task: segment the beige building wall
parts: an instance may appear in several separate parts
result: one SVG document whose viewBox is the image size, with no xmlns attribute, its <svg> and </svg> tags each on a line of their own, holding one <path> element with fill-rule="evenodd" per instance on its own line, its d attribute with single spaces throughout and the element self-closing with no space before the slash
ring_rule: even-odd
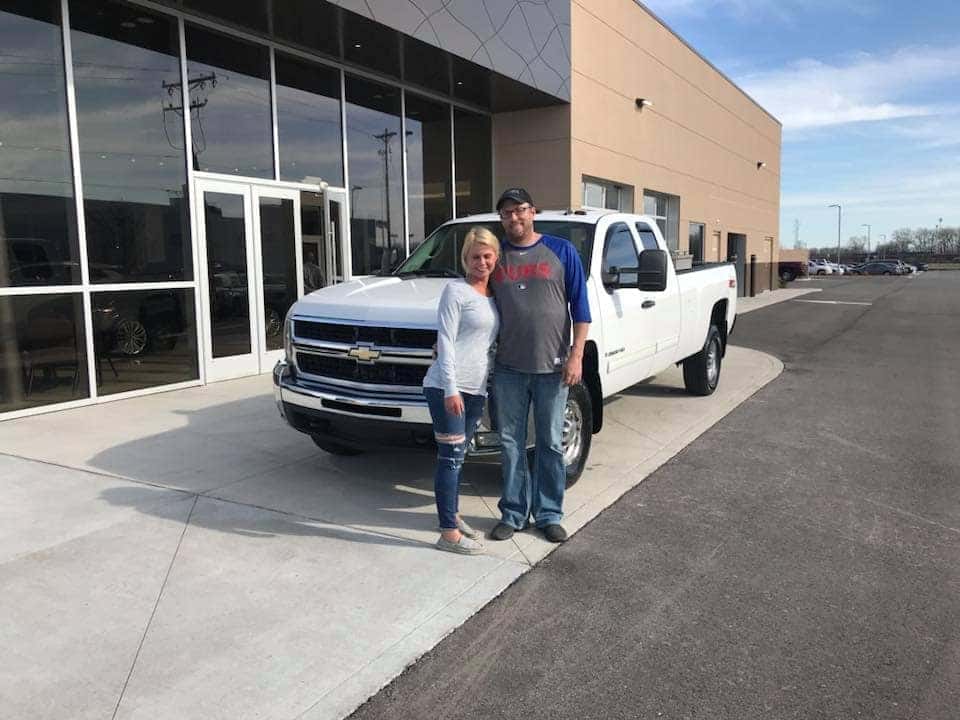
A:
<svg viewBox="0 0 960 720">
<path fill-rule="evenodd" d="M 582 198 L 582 179 L 585 175 L 634 187 L 634 210 L 642 212 L 644 188 L 680 197 L 679 251 L 688 251 L 690 220 L 705 224 L 704 253 L 706 261 L 726 259 L 728 233 L 743 234 L 747 239 L 746 259 L 756 254 L 756 291 L 774 286 L 779 239 L 781 124 L 634 0 L 573 0 L 571 12 L 572 105 L 496 116 L 494 121 L 495 173 L 497 188 L 525 182 L 541 207 L 580 207 Z M 654 105 L 637 110 L 635 98 L 648 98 Z"/>
</svg>

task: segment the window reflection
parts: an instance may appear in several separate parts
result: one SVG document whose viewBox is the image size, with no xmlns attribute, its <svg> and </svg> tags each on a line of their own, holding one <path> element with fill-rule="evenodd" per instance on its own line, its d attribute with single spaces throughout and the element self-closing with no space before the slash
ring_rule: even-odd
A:
<svg viewBox="0 0 960 720">
<path fill-rule="evenodd" d="M 6 1 L 0 7 L 0 171 L 0 286 L 79 284 L 80 278 L 71 164 L 69 153 L 59 1 Z"/>
<path fill-rule="evenodd" d="M 274 34 L 285 41 L 312 49 L 336 58 L 341 58 L 339 35 L 341 9 L 329 2 L 316 2 L 316 0 L 284 0 L 283 3 L 272 2 L 272 23 Z"/>
<path fill-rule="evenodd" d="M 81 294 L 68 294 L 16 296 L 0 296 L 0 412 L 4 412 L 80 399 L 88 396 L 87 361 Z"/>
<path fill-rule="evenodd" d="M 276 57 L 277 99 L 277 116 L 281 179 L 318 183 L 323 179 L 332 185 L 343 185 L 343 177 L 340 94 L 340 74 L 338 70 L 303 61 L 278 53 Z"/>
<path fill-rule="evenodd" d="M 454 131 L 456 178 L 456 208 L 458 217 L 493 211 L 492 193 L 492 172 L 491 123 L 489 116 L 472 113 L 455 108 L 454 115 Z"/>
<path fill-rule="evenodd" d="M 430 102 L 408 93 L 406 97 L 407 165 L 409 226 L 408 233 L 411 251 L 420 244 L 429 233 L 452 216 L 451 183 L 452 163 L 451 152 L 450 109 L 448 105 Z"/>
<path fill-rule="evenodd" d="M 186 29 L 193 161 L 196 170 L 273 179 L 272 127 L 269 82 L 269 54 L 267 48 L 238 40 L 189 25 Z"/>
<path fill-rule="evenodd" d="M 353 274 L 364 275 L 391 268 L 405 256 L 405 244 L 403 240 L 403 198 L 401 153 L 400 90 L 348 76 L 346 80 L 347 122 L 351 203 L 351 235 Z"/>
<path fill-rule="evenodd" d="M 93 293 L 92 300 L 96 379 L 99 394 L 104 395 L 194 380 L 199 378 L 194 303 L 194 291 L 190 289 L 158 289 L 152 290 Z"/>
<path fill-rule="evenodd" d="M 214 358 L 249 354 L 251 349 L 246 223 L 243 196 L 236 194 L 204 192 L 204 216 L 207 251 L 208 278 L 211 336 L 211 353 Z"/>
<path fill-rule="evenodd" d="M 71 25 L 88 251 L 92 283 L 192 279 L 189 221 L 185 199 L 186 179 L 178 32 L 175 21 L 133 6 L 87 0 L 71 0 Z"/>
</svg>

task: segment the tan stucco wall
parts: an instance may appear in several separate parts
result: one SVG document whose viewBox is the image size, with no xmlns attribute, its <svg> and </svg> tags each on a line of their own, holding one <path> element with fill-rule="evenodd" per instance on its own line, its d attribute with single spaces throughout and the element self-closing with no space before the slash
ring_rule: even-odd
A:
<svg viewBox="0 0 960 720">
<path fill-rule="evenodd" d="M 747 235 L 747 255 L 754 254 L 764 267 L 758 274 L 758 290 L 769 287 L 779 249 L 779 216 L 781 125 L 634 0 L 574 0 L 571 7 L 572 105 L 495 117 L 495 174 L 497 187 L 527 183 L 541 207 L 580 206 L 582 176 L 587 175 L 634 186 L 634 209 L 641 211 L 644 188 L 680 196 L 680 251 L 687 250 L 689 221 L 705 223 L 705 259 L 725 259 L 728 232 Z M 635 98 L 651 99 L 655 105 L 637 111 Z"/>
<path fill-rule="evenodd" d="M 493 118 L 494 173 L 494 201 L 503 189 L 512 186 L 523 186 L 530 192 L 538 207 L 545 209 L 560 209 L 570 207 L 571 198 L 569 192 L 571 141 L 570 122 L 571 114 L 569 105 L 559 105 L 546 108 L 497 114 Z"/>
</svg>

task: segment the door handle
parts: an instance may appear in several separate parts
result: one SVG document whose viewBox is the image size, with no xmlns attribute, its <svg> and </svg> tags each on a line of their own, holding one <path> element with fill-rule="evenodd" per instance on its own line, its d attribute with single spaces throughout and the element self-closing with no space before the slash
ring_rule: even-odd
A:
<svg viewBox="0 0 960 720">
<path fill-rule="evenodd" d="M 656 301 L 652 300 L 646 300 L 642 302 L 641 307 L 643 309 L 648 309 L 653 307 L 656 305 Z"/>
</svg>

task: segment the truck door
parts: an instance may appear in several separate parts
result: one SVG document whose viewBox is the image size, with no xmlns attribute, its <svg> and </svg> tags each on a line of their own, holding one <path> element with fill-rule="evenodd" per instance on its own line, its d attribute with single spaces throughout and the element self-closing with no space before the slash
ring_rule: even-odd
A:
<svg viewBox="0 0 960 720">
<path fill-rule="evenodd" d="M 610 286 L 604 288 L 600 299 L 603 304 L 604 356 L 600 359 L 610 379 L 611 390 L 627 387 L 647 377 L 656 351 L 656 342 L 646 323 L 646 311 L 642 308 L 643 294 L 634 287 L 619 288 Z M 639 255 L 634 234 L 626 222 L 613 222 L 605 233 L 601 277 L 615 270 L 636 269 L 639 265 Z M 636 273 L 621 272 L 621 280 L 625 283 L 636 281 Z"/>
<path fill-rule="evenodd" d="M 650 374 L 657 374 L 675 362 L 681 327 L 681 303 L 677 276 L 671 264 L 667 277 L 667 285 L 664 291 L 642 291 L 643 324 L 650 336 L 656 344 L 655 357 L 650 370 Z M 660 248 L 654 232 L 645 222 L 636 222 L 635 227 L 643 250 Z"/>
</svg>

